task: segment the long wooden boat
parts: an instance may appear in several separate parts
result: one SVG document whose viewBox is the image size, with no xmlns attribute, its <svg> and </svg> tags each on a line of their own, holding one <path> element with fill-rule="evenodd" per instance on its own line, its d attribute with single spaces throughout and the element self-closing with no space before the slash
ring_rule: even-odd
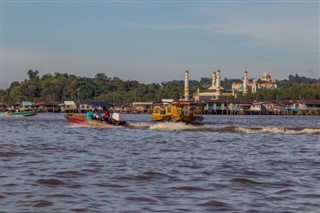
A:
<svg viewBox="0 0 320 213">
<path fill-rule="evenodd" d="M 152 112 L 151 117 L 153 121 L 163 121 L 182 122 L 194 124 L 199 123 L 201 123 L 203 119 L 201 105 L 198 103 L 187 101 L 175 101 L 177 102 L 167 103 L 155 103 L 152 107 Z"/>
<path fill-rule="evenodd" d="M 118 119 L 118 120 L 114 118 L 118 116 L 118 113 L 113 113 L 113 117 L 108 120 L 96 120 L 98 119 L 87 120 L 85 114 L 71 113 L 65 113 L 64 116 L 69 122 L 79 124 L 86 124 L 92 126 L 103 126 L 107 125 L 120 126 L 124 126 L 127 124 L 126 121 Z"/>
<path fill-rule="evenodd" d="M 8 115 L 13 116 L 25 116 L 23 117 L 29 116 L 33 116 L 38 114 L 33 111 L 20 111 L 18 112 L 7 113 Z"/>
</svg>

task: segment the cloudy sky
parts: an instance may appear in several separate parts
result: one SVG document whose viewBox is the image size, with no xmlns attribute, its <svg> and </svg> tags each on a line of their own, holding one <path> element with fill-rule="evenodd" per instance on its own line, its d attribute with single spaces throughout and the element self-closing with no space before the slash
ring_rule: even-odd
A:
<svg viewBox="0 0 320 213">
<path fill-rule="evenodd" d="M 124 80 L 137 80 L 144 83 L 174 80 L 182 80 L 187 67 L 190 73 L 190 79 L 199 81 L 201 77 L 211 77 L 212 71 L 219 68 L 223 78 L 241 78 L 243 71 L 248 70 L 249 78 L 258 78 L 262 72 L 269 72 L 273 78 L 286 79 L 291 74 L 319 78 L 319 1 L 307 0 L 303 1 L 285 0 L 243 1 L 239 0 L 225 1 L 189 1 L 185 0 L 143 1 L 86 1 L 60 0 L 56 1 L 36 0 L 29 1 L 1 0 L 1 88 L 7 87 L 13 81 L 21 81 L 27 78 L 28 69 L 38 70 L 41 75 L 58 72 L 93 77 L 98 73 L 104 73 L 110 77 L 119 77 Z"/>
</svg>

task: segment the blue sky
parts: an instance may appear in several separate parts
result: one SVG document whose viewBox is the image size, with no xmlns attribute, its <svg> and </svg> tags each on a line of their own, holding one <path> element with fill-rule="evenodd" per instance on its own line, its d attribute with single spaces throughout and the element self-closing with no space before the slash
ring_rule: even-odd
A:
<svg viewBox="0 0 320 213">
<path fill-rule="evenodd" d="M 241 78 L 243 71 L 248 70 L 249 78 L 258 78 L 264 72 L 269 72 L 274 79 L 285 79 L 291 74 L 298 74 L 303 76 L 319 78 L 319 1 L 172 1 L 51 1 L 39 0 L 27 1 L 3 0 L 1 4 L 1 48 L 2 52 L 1 77 L 1 86 L 6 87 L 13 81 L 20 81 L 26 79 L 28 69 L 39 70 L 40 75 L 57 72 L 93 77 L 99 72 L 111 77 L 119 77 L 124 80 L 136 80 L 146 83 L 183 79 L 185 68 L 189 70 L 191 80 L 198 80 L 202 77 L 210 77 L 214 69 L 220 68 L 222 78 Z"/>
</svg>

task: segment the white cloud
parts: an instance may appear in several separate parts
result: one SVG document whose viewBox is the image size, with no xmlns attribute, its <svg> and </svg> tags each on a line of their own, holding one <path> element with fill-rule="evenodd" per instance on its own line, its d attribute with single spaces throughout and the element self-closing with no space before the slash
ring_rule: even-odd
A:
<svg viewBox="0 0 320 213">
<path fill-rule="evenodd" d="M 239 4 L 235 6 L 228 4 L 224 8 L 216 7 L 204 7 L 197 9 L 207 16 L 215 20 L 220 20 L 219 24 L 214 24 L 214 31 L 231 35 L 243 35 L 255 38 L 260 45 L 286 46 L 314 48 L 319 47 L 319 2 L 296 3 L 275 2 L 265 4 L 261 3 Z"/>
<path fill-rule="evenodd" d="M 194 12 L 202 15 L 206 20 L 199 23 L 175 23 L 153 24 L 137 23 L 133 22 L 129 23 L 130 26 L 155 30 L 195 30 L 210 33 L 221 34 L 235 36 L 243 36 L 251 38 L 254 45 L 262 46 L 300 48 L 319 49 L 319 3 L 308 4 L 307 7 L 300 7 L 297 5 L 288 3 L 283 5 L 279 3 L 271 4 L 237 4 L 238 6 L 233 5 L 227 2 L 225 5 L 197 7 Z"/>
</svg>

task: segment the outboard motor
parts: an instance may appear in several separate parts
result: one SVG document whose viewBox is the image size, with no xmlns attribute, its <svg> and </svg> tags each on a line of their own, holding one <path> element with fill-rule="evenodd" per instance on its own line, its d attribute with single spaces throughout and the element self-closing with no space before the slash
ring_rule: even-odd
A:
<svg viewBox="0 0 320 213">
<path fill-rule="evenodd" d="M 116 120 L 117 121 L 121 121 L 122 120 L 121 115 L 120 113 L 113 113 L 112 115 L 112 119 Z"/>
</svg>

